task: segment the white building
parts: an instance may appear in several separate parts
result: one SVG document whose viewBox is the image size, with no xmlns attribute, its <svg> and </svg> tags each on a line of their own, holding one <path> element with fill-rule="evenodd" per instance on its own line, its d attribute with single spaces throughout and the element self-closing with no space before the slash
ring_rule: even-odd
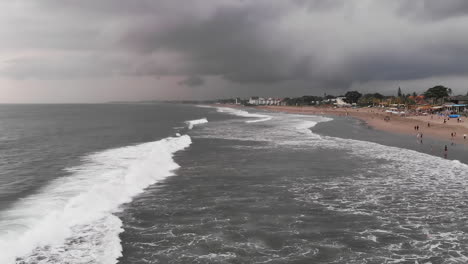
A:
<svg viewBox="0 0 468 264">
<path fill-rule="evenodd" d="M 283 101 L 281 99 L 277 98 L 268 98 L 258 97 L 254 96 L 256 97 L 250 97 L 248 103 L 252 105 L 281 105 L 279 104 Z"/>
<path fill-rule="evenodd" d="M 250 98 L 248 102 L 248 103 L 252 105 L 259 105 L 259 97 L 255 96 L 254 97 L 250 97 Z"/>
<path fill-rule="evenodd" d="M 337 97 L 336 99 L 336 103 L 333 104 L 340 107 L 348 107 L 352 105 L 344 101 L 347 98 L 345 97 Z"/>
</svg>

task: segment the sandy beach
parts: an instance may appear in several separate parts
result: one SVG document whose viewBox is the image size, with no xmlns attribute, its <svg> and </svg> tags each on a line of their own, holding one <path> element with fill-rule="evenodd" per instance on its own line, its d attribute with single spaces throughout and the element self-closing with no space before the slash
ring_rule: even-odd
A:
<svg viewBox="0 0 468 264">
<path fill-rule="evenodd" d="M 322 115 L 349 116 L 358 118 L 364 121 L 370 126 L 376 129 L 401 134 L 411 135 L 416 138 L 418 133 L 422 133 L 423 137 L 446 140 L 452 140 L 456 143 L 468 144 L 468 135 L 466 140 L 462 138 L 464 134 L 468 134 L 468 121 L 463 118 L 461 123 L 458 123 L 456 119 L 449 119 L 444 125 L 444 117 L 435 116 L 413 116 L 403 117 L 388 113 L 384 110 L 380 108 L 342 108 L 320 107 L 306 106 L 302 107 L 288 106 L 260 106 L 255 108 L 275 111 L 293 113 Z M 457 133 L 452 139 L 451 133 Z M 419 130 L 415 130 L 415 126 L 419 126 Z M 384 121 L 387 116 L 390 121 Z"/>
</svg>

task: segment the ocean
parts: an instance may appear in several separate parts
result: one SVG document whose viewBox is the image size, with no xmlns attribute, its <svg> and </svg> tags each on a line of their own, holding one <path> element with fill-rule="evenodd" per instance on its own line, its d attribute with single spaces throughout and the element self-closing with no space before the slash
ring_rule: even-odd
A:
<svg viewBox="0 0 468 264">
<path fill-rule="evenodd" d="M 375 131 L 356 119 L 268 112 L 245 108 L 167 104 L 103 104 L 99 105 L 0 105 L 0 264 L 101 263 L 105 264 L 152 263 L 468 263 L 468 157 L 467 147 L 429 139 L 422 144 L 412 137 Z M 443 157 L 443 148 L 447 143 L 449 147 L 447 159 Z"/>
</svg>

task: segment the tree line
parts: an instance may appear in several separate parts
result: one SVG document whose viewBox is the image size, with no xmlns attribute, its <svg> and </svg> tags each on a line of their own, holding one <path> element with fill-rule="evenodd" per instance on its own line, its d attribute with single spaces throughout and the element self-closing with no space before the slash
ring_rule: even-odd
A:
<svg viewBox="0 0 468 264">
<path fill-rule="evenodd" d="M 416 97 L 419 95 L 415 92 L 406 94 L 402 93 L 400 86 L 397 92 L 397 96 L 385 96 L 379 93 L 370 93 L 362 94 L 357 91 L 348 91 L 343 95 L 335 96 L 331 95 L 319 96 L 305 96 L 294 98 L 284 98 L 286 105 L 295 105 L 302 106 L 306 105 L 329 104 L 333 104 L 334 102 L 327 99 L 334 99 L 337 97 L 344 97 L 346 102 L 350 104 L 354 104 L 363 106 L 372 105 L 376 105 L 386 100 L 392 104 L 399 104 L 412 105 L 416 104 Z M 423 94 L 425 99 L 432 104 L 443 103 L 446 98 L 452 94 L 452 89 L 442 85 L 438 85 L 428 89 Z"/>
</svg>

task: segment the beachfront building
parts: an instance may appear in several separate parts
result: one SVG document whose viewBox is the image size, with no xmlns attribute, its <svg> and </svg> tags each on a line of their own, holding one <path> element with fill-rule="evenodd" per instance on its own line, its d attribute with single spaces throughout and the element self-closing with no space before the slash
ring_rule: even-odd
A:
<svg viewBox="0 0 468 264">
<path fill-rule="evenodd" d="M 324 99 L 317 104 L 336 104 L 337 100 L 337 98 L 327 98 L 329 99 Z"/>
<path fill-rule="evenodd" d="M 449 101 L 454 104 L 468 104 L 468 96 L 451 96 L 453 97 L 449 97 L 448 100 Z"/>
<path fill-rule="evenodd" d="M 425 96 L 423 95 L 419 95 L 415 96 L 410 96 L 407 98 L 414 101 L 416 105 L 429 105 L 429 104 L 426 100 Z"/>
<path fill-rule="evenodd" d="M 271 98 L 271 97 L 266 99 L 266 98 L 254 96 L 255 97 L 250 97 L 249 101 L 247 102 L 251 105 L 280 105 L 282 101 L 282 99 L 278 98 Z"/>
<path fill-rule="evenodd" d="M 345 101 L 346 97 L 337 97 L 336 100 L 337 101 L 333 104 L 339 107 L 348 107 L 352 105 L 350 104 Z"/>
<path fill-rule="evenodd" d="M 259 105 L 259 97 L 257 96 L 253 96 L 252 98 L 251 96 L 248 102 L 250 105 Z"/>
<path fill-rule="evenodd" d="M 281 99 L 279 98 L 268 98 L 266 102 L 267 105 L 280 105 Z"/>
<path fill-rule="evenodd" d="M 287 106 L 288 104 L 288 102 L 289 98 L 284 98 L 279 100 L 278 105 L 283 106 Z"/>
<path fill-rule="evenodd" d="M 468 108 L 467 109 L 467 104 L 445 104 L 443 107 L 446 112 L 449 113 L 455 113 L 460 114 L 464 112 L 467 112 Z"/>
<path fill-rule="evenodd" d="M 453 113 L 457 113 L 459 114 L 468 112 L 468 96 L 453 96 L 448 98 L 448 101 L 452 102 L 444 105 L 444 109 L 448 112 Z"/>
</svg>

